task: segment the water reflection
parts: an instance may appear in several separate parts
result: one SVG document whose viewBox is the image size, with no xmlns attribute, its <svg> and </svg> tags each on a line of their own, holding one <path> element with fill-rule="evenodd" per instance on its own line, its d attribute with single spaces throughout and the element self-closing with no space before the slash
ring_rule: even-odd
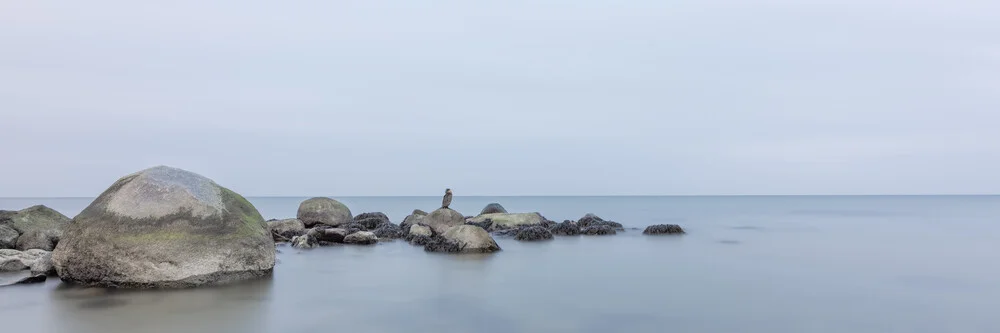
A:
<svg viewBox="0 0 1000 333">
<path fill-rule="evenodd" d="M 93 332 L 97 333 L 116 332 L 260 332 L 267 325 L 268 315 L 267 307 L 271 300 L 272 277 L 222 286 L 177 290 L 121 290 L 75 286 L 63 282 L 50 293 L 52 309 L 49 323 L 53 325 L 51 332 Z"/>
</svg>

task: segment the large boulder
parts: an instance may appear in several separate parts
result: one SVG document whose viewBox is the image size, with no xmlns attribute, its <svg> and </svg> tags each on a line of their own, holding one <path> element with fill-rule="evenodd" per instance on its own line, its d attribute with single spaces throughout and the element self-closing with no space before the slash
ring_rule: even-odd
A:
<svg viewBox="0 0 1000 333">
<path fill-rule="evenodd" d="M 378 242 L 378 237 L 372 232 L 364 231 L 361 231 L 350 234 L 344 238 L 344 244 L 352 244 L 367 245 L 374 244 Z"/>
<path fill-rule="evenodd" d="M 373 230 L 384 224 L 391 223 L 387 215 L 381 212 L 375 212 L 371 213 L 363 213 L 358 215 L 353 218 L 353 221 L 362 225 L 368 230 Z"/>
<path fill-rule="evenodd" d="M 499 213 L 508 213 L 506 209 L 501 205 L 498 203 L 489 203 L 480 213 L 480 215 Z"/>
<path fill-rule="evenodd" d="M 533 226 L 520 229 L 515 236 L 515 239 L 521 241 L 530 241 L 549 240 L 553 239 L 553 234 L 547 229 L 543 227 L 539 226 Z"/>
<path fill-rule="evenodd" d="M 270 275 L 275 264 L 275 246 L 264 220 L 254 206 L 240 195 L 198 174 L 175 168 L 160 166 L 141 171 L 121 178 L 84 209 L 68 226 L 52 257 L 61 280 L 86 285 L 138 288 L 172 288 L 224 283 Z"/>
<path fill-rule="evenodd" d="M 297 212 L 297 218 L 303 222 L 306 227 L 312 227 L 318 224 L 322 224 L 330 226 L 339 226 L 353 221 L 353 216 L 347 206 L 333 199 L 325 197 L 316 197 L 303 201 L 300 205 Z"/>
<path fill-rule="evenodd" d="M 273 220 L 267 221 L 267 226 L 274 241 L 289 241 L 296 236 L 304 235 L 306 231 L 304 224 L 301 220 L 295 219 L 284 219 L 280 220 Z"/>
<path fill-rule="evenodd" d="M 435 234 L 442 234 L 446 232 L 452 227 L 464 225 L 466 220 L 462 214 L 449 208 L 441 208 L 432 212 L 423 218 L 420 222 L 421 223 L 428 226 L 433 230 Z"/>
<path fill-rule="evenodd" d="M 678 225 L 674 224 L 658 224 L 649 226 L 643 231 L 643 234 L 651 235 L 672 234 L 682 234 L 686 232 Z"/>
<path fill-rule="evenodd" d="M 481 223 L 487 220 L 492 221 L 491 230 L 501 230 L 505 229 L 518 228 L 523 226 L 540 225 L 545 221 L 544 217 L 538 213 L 494 213 L 492 214 L 485 214 L 469 219 L 469 222 L 474 223 Z"/>
<path fill-rule="evenodd" d="M 438 252 L 467 253 L 489 253 L 501 250 L 493 238 L 486 231 L 479 227 L 470 225 L 460 225 L 451 228 L 435 241 L 425 246 L 425 251 Z"/>
<path fill-rule="evenodd" d="M 0 249 L 13 249 L 20 234 L 14 229 L 6 225 L 0 225 Z"/>
</svg>

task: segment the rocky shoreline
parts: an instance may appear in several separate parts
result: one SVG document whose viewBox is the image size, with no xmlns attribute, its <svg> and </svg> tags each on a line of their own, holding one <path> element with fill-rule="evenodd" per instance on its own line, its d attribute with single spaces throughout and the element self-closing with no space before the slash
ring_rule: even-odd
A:
<svg viewBox="0 0 1000 333">
<path fill-rule="evenodd" d="M 71 219 L 45 206 L 32 206 L 19 211 L 0 211 L 0 272 L 14 278 L 0 278 L 0 286 L 43 282 L 49 277 L 57 276 L 65 282 L 92 286 L 138 288 L 181 288 L 225 283 L 268 275 L 274 270 L 276 244 L 287 243 L 298 249 L 343 245 L 369 246 L 388 241 L 401 240 L 430 252 L 449 253 L 494 253 L 502 250 L 493 237 L 507 237 L 526 242 L 550 241 L 559 237 L 608 236 L 625 230 L 622 224 L 591 214 L 557 223 L 536 212 L 510 213 L 499 203 L 489 203 L 477 216 L 466 216 L 446 206 L 429 212 L 416 209 L 396 225 L 383 212 L 369 212 L 353 215 L 349 207 L 332 198 L 316 197 L 301 202 L 294 218 L 264 220 L 253 206 L 241 196 L 200 175 L 176 168 L 159 166 L 120 178 L 78 215 Z M 649 225 L 642 233 L 646 235 L 678 235 L 686 233 L 680 226 L 671 224 Z"/>
</svg>

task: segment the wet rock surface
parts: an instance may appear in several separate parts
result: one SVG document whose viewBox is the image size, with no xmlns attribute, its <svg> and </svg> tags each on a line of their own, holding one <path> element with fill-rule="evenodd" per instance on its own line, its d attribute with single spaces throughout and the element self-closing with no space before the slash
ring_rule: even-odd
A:
<svg viewBox="0 0 1000 333">
<path fill-rule="evenodd" d="M 549 230 L 544 227 L 540 226 L 529 227 L 520 229 L 516 234 L 514 238 L 519 241 L 534 241 L 549 240 L 553 239 L 553 234 Z"/>
<path fill-rule="evenodd" d="M 550 228 L 550 232 L 554 235 L 567 236 L 573 236 L 580 235 L 581 229 L 577 223 L 573 221 L 567 220 Z"/>
<path fill-rule="evenodd" d="M 685 232 L 679 225 L 673 224 L 658 224 L 649 226 L 643 231 L 643 234 L 652 235 L 677 234 L 684 234 Z"/>
<path fill-rule="evenodd" d="M 581 235 L 614 235 L 618 232 L 612 227 L 607 225 L 592 225 L 587 227 L 581 228 Z"/>
<path fill-rule="evenodd" d="M 354 222 L 360 224 L 366 228 L 366 230 L 374 230 L 383 224 L 387 224 L 391 223 L 387 215 L 381 212 L 372 212 L 368 213 L 363 213 L 358 215 L 354 217 Z"/>
</svg>

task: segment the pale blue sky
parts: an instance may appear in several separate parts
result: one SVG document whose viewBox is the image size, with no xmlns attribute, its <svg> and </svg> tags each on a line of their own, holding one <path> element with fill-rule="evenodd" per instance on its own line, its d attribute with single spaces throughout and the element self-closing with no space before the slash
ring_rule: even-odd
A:
<svg viewBox="0 0 1000 333">
<path fill-rule="evenodd" d="M 449 186 L 459 195 L 720 194 L 873 194 L 1000 193 L 1000 19 L 1000 1 L 792 1 L 654 1 L 534 0 L 494 1 L 170 1 L 168 6 L 141 1 L 0 0 L 0 196 L 96 196 L 120 176 L 161 163 L 198 172 L 246 195 L 436 195 Z"/>
</svg>

